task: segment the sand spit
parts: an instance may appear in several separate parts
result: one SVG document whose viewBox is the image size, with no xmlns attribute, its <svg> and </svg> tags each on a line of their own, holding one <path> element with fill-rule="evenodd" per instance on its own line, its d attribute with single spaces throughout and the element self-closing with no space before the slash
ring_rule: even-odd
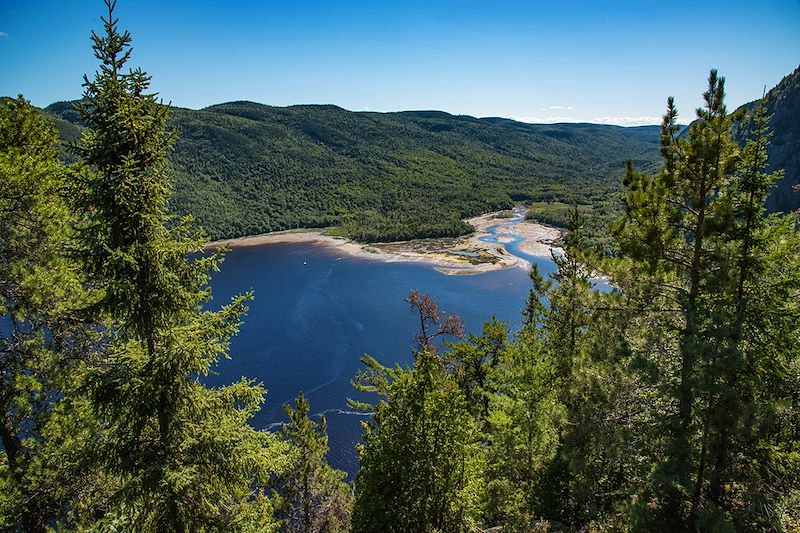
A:
<svg viewBox="0 0 800 533">
<path fill-rule="evenodd" d="M 553 242 L 562 236 L 560 230 L 529 221 L 497 228 L 494 232 L 499 243 L 488 243 L 479 239 L 488 235 L 487 229 L 510 221 L 511 213 L 506 211 L 481 215 L 467 220 L 476 229 L 473 235 L 460 238 L 434 239 L 422 239 L 402 242 L 363 244 L 343 238 L 326 235 L 323 230 L 290 230 L 211 242 L 206 245 L 207 250 L 225 246 L 231 249 L 280 243 L 311 242 L 334 248 L 341 253 L 354 257 L 387 262 L 421 262 L 431 264 L 440 272 L 450 275 L 472 275 L 484 272 L 517 266 L 525 268 L 531 267 L 527 261 L 507 253 L 501 244 L 516 236 L 523 237 L 519 248 L 529 255 L 549 257 Z"/>
</svg>

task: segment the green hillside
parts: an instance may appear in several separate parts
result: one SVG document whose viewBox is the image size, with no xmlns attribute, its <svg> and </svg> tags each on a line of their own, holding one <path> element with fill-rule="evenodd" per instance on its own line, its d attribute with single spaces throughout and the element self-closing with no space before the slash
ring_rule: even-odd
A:
<svg viewBox="0 0 800 533">
<path fill-rule="evenodd" d="M 248 102 L 232 102 L 197 110 L 173 108 L 171 122 L 181 135 L 171 156 L 177 182 L 171 208 L 177 213 L 191 213 L 214 239 L 301 227 L 339 226 L 346 235 L 365 241 L 408 239 L 414 237 L 455 236 L 471 231 L 460 219 L 509 206 L 518 201 L 555 201 L 602 206 L 617 198 L 626 160 L 632 158 L 637 168 L 654 169 L 658 159 L 658 127 L 631 128 L 586 124 L 533 125 L 500 118 L 480 119 L 434 111 L 390 113 L 352 112 L 334 106 L 308 105 L 279 108 Z M 79 122 L 70 102 L 59 102 L 46 108 L 65 138 L 76 139 Z"/>
</svg>

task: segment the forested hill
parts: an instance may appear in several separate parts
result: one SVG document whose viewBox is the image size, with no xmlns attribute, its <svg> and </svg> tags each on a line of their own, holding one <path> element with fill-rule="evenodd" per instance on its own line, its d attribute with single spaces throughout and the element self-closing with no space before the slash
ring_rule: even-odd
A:
<svg viewBox="0 0 800 533">
<path fill-rule="evenodd" d="M 360 240 L 395 240 L 416 237 L 458 235 L 470 230 L 460 219 L 473 215 L 511 206 L 514 201 L 560 200 L 569 203 L 603 205 L 618 192 L 626 161 L 631 158 L 638 169 L 654 170 L 658 162 L 658 126 L 631 128 L 588 124 L 533 125 L 500 118 L 480 119 L 434 111 L 419 111 L 392 113 L 352 112 L 329 104 L 275 107 L 249 102 L 233 102 L 196 110 L 173 108 L 171 121 L 180 134 L 171 158 L 177 182 L 171 208 L 177 213 L 191 213 L 214 239 L 301 227 L 340 226 L 345 233 Z M 58 102 L 45 109 L 66 139 L 76 139 L 79 122 L 70 102 Z"/>
<path fill-rule="evenodd" d="M 766 104 L 768 113 L 772 115 L 769 125 L 773 135 L 768 151 L 769 171 L 783 169 L 785 173 L 783 178 L 779 181 L 767 200 L 767 210 L 772 211 L 792 212 L 800 208 L 800 192 L 793 191 L 793 186 L 800 184 L 800 66 L 793 73 L 787 76 L 766 94 Z M 751 102 L 743 106 L 751 109 L 756 102 Z M 740 132 L 740 141 L 744 140 Z"/>
</svg>

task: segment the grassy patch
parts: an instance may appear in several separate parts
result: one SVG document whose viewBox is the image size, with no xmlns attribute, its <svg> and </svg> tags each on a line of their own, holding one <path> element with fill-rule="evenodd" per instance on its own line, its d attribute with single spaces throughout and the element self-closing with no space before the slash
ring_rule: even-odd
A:
<svg viewBox="0 0 800 533">
<path fill-rule="evenodd" d="M 549 225 L 561 228 L 568 227 L 569 216 L 575 206 L 560 202 L 535 202 L 530 205 L 526 218 L 533 220 Z M 590 218 L 594 212 L 592 205 L 577 205 L 578 211 L 585 219 Z"/>
</svg>

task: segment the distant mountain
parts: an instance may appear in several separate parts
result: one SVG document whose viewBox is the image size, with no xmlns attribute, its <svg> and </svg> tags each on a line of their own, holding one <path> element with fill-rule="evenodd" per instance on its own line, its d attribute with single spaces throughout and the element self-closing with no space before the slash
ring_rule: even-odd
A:
<svg viewBox="0 0 800 533">
<path fill-rule="evenodd" d="M 394 113 L 352 112 L 328 104 L 275 107 L 249 102 L 233 102 L 196 110 L 173 108 L 171 121 L 181 134 L 171 158 L 177 181 L 172 209 L 179 214 L 191 213 L 214 239 L 301 227 L 339 226 L 348 236 L 367 241 L 458 235 L 470 231 L 461 218 L 511 206 L 516 201 L 559 201 L 593 205 L 600 214 L 617 197 L 627 158 L 642 170 L 658 169 L 658 126 L 632 128 L 587 124 L 534 125 L 506 119 L 457 116 L 438 111 L 414 111 Z M 80 133 L 80 122 L 70 102 L 57 102 L 46 109 L 66 139 L 75 139 Z"/>
<path fill-rule="evenodd" d="M 766 102 L 768 113 L 773 115 L 770 122 L 770 128 L 773 134 L 768 153 L 769 171 L 783 169 L 785 174 L 767 200 L 767 209 L 772 212 L 792 212 L 800 208 L 800 191 L 793 190 L 794 185 L 800 187 L 800 66 L 793 73 L 787 76 L 766 94 Z M 739 132 L 740 141 L 744 140 L 747 129 L 746 125 Z M 748 109 L 752 109 L 756 101 L 744 105 Z"/>
</svg>

